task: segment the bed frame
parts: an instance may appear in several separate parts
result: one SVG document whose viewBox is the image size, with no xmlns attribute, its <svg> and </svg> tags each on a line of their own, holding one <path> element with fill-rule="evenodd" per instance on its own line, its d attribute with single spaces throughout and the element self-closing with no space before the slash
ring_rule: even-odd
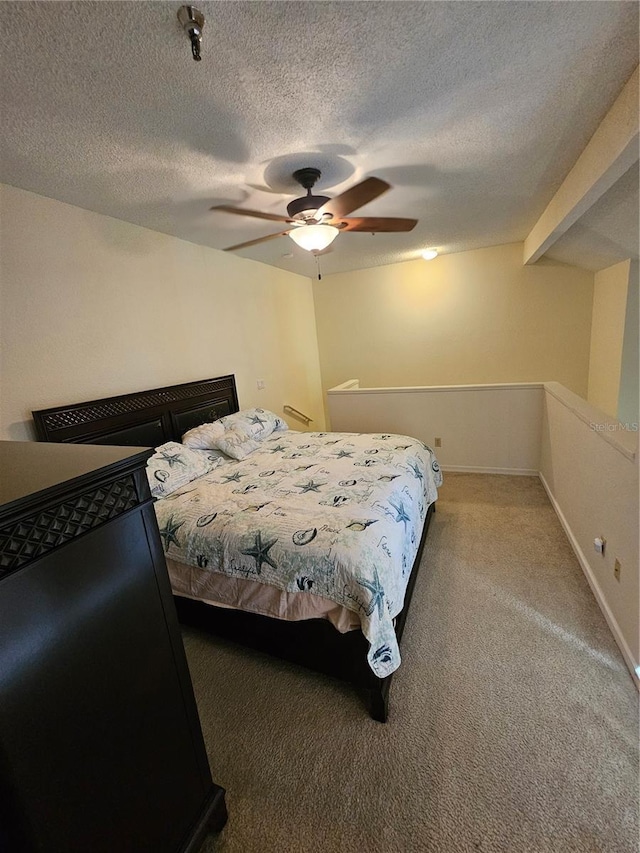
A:
<svg viewBox="0 0 640 853">
<path fill-rule="evenodd" d="M 220 377 L 32 412 L 39 441 L 154 447 L 171 440 L 179 441 L 186 431 L 203 423 L 212 421 L 239 410 L 234 375 Z M 371 717 L 381 722 L 387 721 L 391 675 L 381 679 L 375 676 L 367 662 L 368 641 L 359 629 L 341 635 L 327 620 L 319 619 L 290 622 L 243 611 L 221 608 L 174 595 L 180 621 L 242 644 L 347 681 L 369 693 Z M 418 550 L 406 591 L 404 608 L 395 620 L 397 640 L 401 641 L 431 518 L 436 507 L 433 503 L 428 509 Z"/>
</svg>

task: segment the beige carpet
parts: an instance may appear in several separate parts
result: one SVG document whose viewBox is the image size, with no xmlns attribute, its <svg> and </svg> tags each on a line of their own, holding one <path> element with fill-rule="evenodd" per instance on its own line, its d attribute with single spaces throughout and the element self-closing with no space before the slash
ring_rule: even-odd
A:
<svg viewBox="0 0 640 853">
<path fill-rule="evenodd" d="M 622 659 L 538 479 L 448 473 L 431 529 L 403 641 L 403 663 L 392 684 L 390 721 L 384 726 L 369 719 L 357 694 L 349 686 L 191 631 L 185 631 L 185 641 L 214 779 L 226 787 L 230 820 L 222 834 L 205 842 L 206 853 L 338 853 L 410 853 L 414 851 L 507 851 L 517 853 L 636 851 L 638 843 L 638 697 Z"/>
</svg>

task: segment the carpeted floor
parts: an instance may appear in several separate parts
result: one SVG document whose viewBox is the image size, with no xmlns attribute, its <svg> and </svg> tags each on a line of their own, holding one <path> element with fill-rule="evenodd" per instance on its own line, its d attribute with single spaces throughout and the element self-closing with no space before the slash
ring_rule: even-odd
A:
<svg viewBox="0 0 640 853">
<path fill-rule="evenodd" d="M 346 685 L 189 630 L 185 642 L 214 779 L 226 787 L 230 820 L 222 834 L 205 842 L 205 853 L 382 853 L 507 851 L 511 853 L 629 852 L 638 850 L 638 696 L 622 659 L 538 479 L 448 473 L 434 517 L 403 640 L 403 663 L 393 679 L 389 722 L 384 726 L 369 719 L 359 696 Z"/>
</svg>

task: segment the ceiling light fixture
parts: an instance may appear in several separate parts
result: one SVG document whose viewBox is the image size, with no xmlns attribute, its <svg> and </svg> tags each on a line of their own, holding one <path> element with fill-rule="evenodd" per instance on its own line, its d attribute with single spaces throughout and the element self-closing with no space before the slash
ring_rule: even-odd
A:
<svg viewBox="0 0 640 853">
<path fill-rule="evenodd" d="M 290 231 L 289 235 L 296 244 L 307 251 L 314 252 L 321 251 L 330 245 L 339 233 L 339 229 L 330 225 L 316 223 L 297 227 Z"/>
<path fill-rule="evenodd" d="M 432 260 L 438 256 L 437 250 L 433 249 L 427 249 L 422 252 L 422 258 L 425 260 Z"/>
</svg>

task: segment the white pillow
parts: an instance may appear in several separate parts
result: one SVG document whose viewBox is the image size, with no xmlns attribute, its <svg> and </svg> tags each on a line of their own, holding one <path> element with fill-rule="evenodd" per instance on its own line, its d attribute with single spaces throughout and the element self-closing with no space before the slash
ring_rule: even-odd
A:
<svg viewBox="0 0 640 853">
<path fill-rule="evenodd" d="M 226 437 L 229 432 L 244 434 L 245 438 L 250 438 L 256 441 L 262 441 L 273 433 L 288 430 L 288 426 L 285 421 L 270 411 L 259 408 L 254 408 L 229 415 L 210 423 L 206 423 L 192 429 L 183 435 L 182 441 L 185 446 L 194 449 L 218 449 L 235 459 L 244 458 L 256 448 L 249 450 L 240 457 L 234 455 L 236 448 L 241 448 L 244 443 L 240 435 L 234 435 L 229 441 Z M 231 448 L 232 452 L 228 453 L 227 447 Z"/>
<path fill-rule="evenodd" d="M 225 428 L 221 421 L 210 422 L 203 424 L 190 430 L 182 436 L 182 443 L 187 447 L 193 449 L 213 449 L 217 448 L 216 442 L 225 433 Z"/>
<path fill-rule="evenodd" d="M 251 435 L 243 429 L 228 429 L 217 441 L 216 447 L 229 456 L 239 461 L 244 459 L 260 447 L 260 443 Z"/>
<path fill-rule="evenodd" d="M 223 461 L 212 453 L 193 450 L 177 442 L 167 442 L 156 449 L 154 454 L 147 462 L 147 475 L 151 492 L 154 497 L 163 497 L 170 494 L 195 479 L 208 473 Z"/>
<path fill-rule="evenodd" d="M 260 408 L 253 408 L 222 417 L 218 423 L 222 423 L 226 430 L 233 429 L 240 429 L 248 433 L 257 441 L 262 441 L 273 433 L 287 430 L 288 426 L 286 422 L 271 411 Z"/>
</svg>

